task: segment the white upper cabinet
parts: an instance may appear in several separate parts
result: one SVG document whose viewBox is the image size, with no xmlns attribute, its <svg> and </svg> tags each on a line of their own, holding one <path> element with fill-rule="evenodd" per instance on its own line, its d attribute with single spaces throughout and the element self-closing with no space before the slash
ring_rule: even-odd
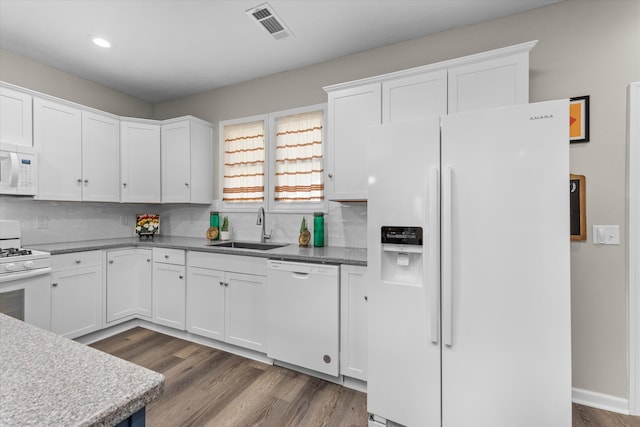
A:
<svg viewBox="0 0 640 427">
<path fill-rule="evenodd" d="M 381 123 L 391 123 L 418 119 L 424 117 L 518 104 L 528 102 L 529 82 L 529 52 L 538 41 L 533 41 L 438 63 L 351 82 L 343 83 L 323 88 L 328 92 L 328 159 L 326 185 L 329 200 L 367 200 L 367 172 L 366 168 L 368 127 Z"/>
<path fill-rule="evenodd" d="M 32 95 L 4 87 L 0 87 L 0 143 L 9 143 L 22 146 L 33 147 L 32 128 Z"/>
<path fill-rule="evenodd" d="M 148 120 L 122 119 L 121 124 L 121 187 L 121 201 L 139 203 L 161 203 L 160 183 L 160 122 Z"/>
<path fill-rule="evenodd" d="M 12 149 L 16 146 L 27 146 L 38 153 L 38 193 L 35 198 L 44 200 L 140 203 L 187 203 L 210 204 L 213 200 L 213 125 L 196 117 L 188 116 L 162 121 L 121 117 L 26 89 L 15 88 L 8 83 L 0 82 L 0 142 Z"/>
<path fill-rule="evenodd" d="M 326 176 L 326 185 L 330 200 L 355 200 L 366 199 L 367 177 L 367 168 L 366 149 L 368 126 L 381 124 L 381 88 L 379 83 L 375 83 L 328 93 L 328 155 L 329 165 Z"/>
<path fill-rule="evenodd" d="M 120 129 L 119 120 L 112 117 L 91 112 L 82 111 L 82 200 L 87 201 L 118 202 L 120 198 Z"/>
<path fill-rule="evenodd" d="M 435 71 L 391 79 L 382 83 L 382 122 L 386 124 L 401 121 L 414 120 L 435 115 L 447 114 L 447 69 L 442 69 Z"/>
<path fill-rule="evenodd" d="M 115 117 L 82 110 L 66 104 L 35 97 L 34 102 L 34 144 L 38 154 L 38 199 L 47 200 L 119 202 L 119 120 Z"/>
<path fill-rule="evenodd" d="M 81 123 L 81 110 L 60 103 L 38 98 L 34 98 L 34 145 L 38 153 L 38 194 L 36 199 L 77 201 L 81 200 L 82 190 L 81 142 L 82 138 Z"/>
<path fill-rule="evenodd" d="M 479 54 L 476 61 L 470 58 L 469 63 L 448 67 L 448 114 L 527 103 L 529 99 L 529 49 L 525 51 L 514 47 L 489 52 L 485 54 Z"/>
<path fill-rule="evenodd" d="M 208 123 L 192 117 L 164 121 L 161 127 L 161 151 L 162 165 L 161 169 L 162 203 L 198 203 L 209 204 L 213 201 L 212 162 L 212 148 L 213 126 Z"/>
</svg>

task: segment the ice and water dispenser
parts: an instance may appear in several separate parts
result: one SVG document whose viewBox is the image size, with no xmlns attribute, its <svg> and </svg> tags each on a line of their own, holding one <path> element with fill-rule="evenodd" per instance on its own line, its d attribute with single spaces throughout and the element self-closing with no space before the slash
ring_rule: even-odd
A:
<svg viewBox="0 0 640 427">
<path fill-rule="evenodd" d="M 414 285 L 421 285 L 423 281 L 423 231 L 422 227 L 390 226 L 381 226 L 381 243 L 382 247 L 381 254 L 381 280 L 391 284 Z"/>
</svg>

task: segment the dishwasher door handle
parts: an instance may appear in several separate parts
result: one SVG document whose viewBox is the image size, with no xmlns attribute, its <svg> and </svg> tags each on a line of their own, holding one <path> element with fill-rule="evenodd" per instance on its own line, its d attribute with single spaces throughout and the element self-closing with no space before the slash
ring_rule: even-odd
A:
<svg viewBox="0 0 640 427">
<path fill-rule="evenodd" d="M 292 272 L 292 276 L 297 279 L 308 279 L 309 277 L 309 273 L 301 272 L 294 272 L 296 271 Z"/>
</svg>

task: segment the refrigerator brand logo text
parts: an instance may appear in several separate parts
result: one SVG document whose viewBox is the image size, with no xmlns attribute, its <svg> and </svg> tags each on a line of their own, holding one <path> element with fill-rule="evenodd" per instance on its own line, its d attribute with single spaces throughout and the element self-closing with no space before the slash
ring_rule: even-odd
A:
<svg viewBox="0 0 640 427">
<path fill-rule="evenodd" d="M 531 116 L 529 120 L 537 120 L 553 118 L 554 117 L 553 114 L 548 114 L 550 115 L 543 115 L 535 116 Z"/>
</svg>

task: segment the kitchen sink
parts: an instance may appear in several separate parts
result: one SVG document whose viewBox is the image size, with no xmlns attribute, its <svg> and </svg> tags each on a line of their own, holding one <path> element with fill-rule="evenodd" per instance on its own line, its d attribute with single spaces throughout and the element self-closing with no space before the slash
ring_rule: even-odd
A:
<svg viewBox="0 0 640 427">
<path fill-rule="evenodd" d="M 286 244 L 267 243 L 253 242 L 241 242 L 231 241 L 233 242 L 217 243 L 210 243 L 209 246 L 222 247 L 234 248 L 241 249 L 268 250 L 283 247 L 288 245 Z"/>
</svg>

